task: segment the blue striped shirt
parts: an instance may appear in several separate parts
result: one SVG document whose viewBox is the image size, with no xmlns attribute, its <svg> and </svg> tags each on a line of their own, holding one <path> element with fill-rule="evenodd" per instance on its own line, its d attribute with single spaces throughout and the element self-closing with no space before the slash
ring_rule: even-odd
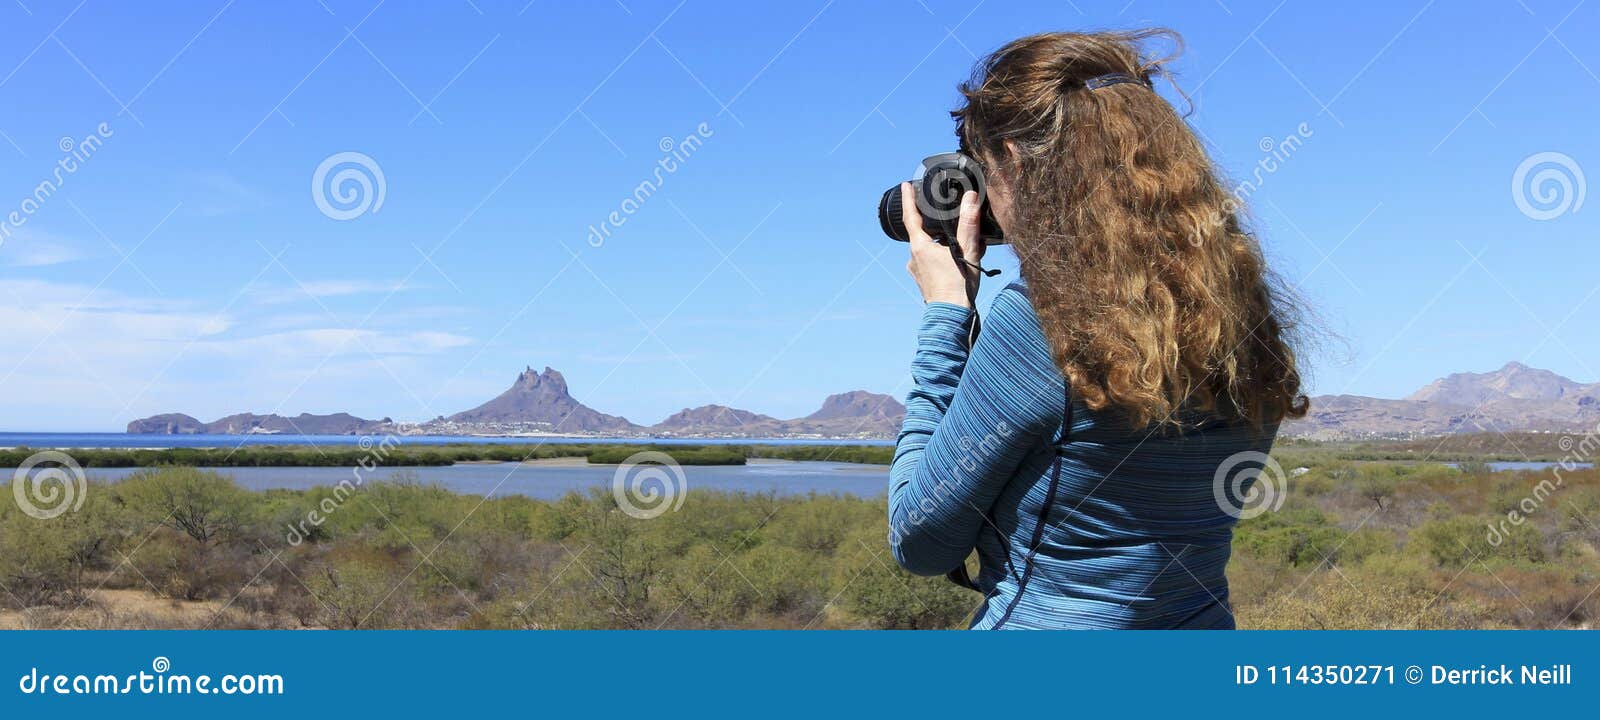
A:
<svg viewBox="0 0 1600 720">
<path fill-rule="evenodd" d="M 1091 411 L 1079 403 L 1068 404 L 1065 384 L 1022 283 L 1013 283 L 997 295 L 969 355 L 968 336 L 976 315 L 970 309 L 943 303 L 927 304 L 919 332 L 906 418 L 899 437 L 888 492 L 891 550 L 901 566 L 918 575 L 940 575 L 955 569 L 976 549 L 982 569 L 975 581 L 986 599 L 971 623 L 972 628 L 1233 628 L 1225 571 L 1235 519 L 1218 501 L 1213 488 L 1217 471 L 1237 452 L 1269 452 L 1276 428 L 1263 432 L 1213 419 L 1181 431 L 1132 430 L 1114 410 Z"/>
</svg>

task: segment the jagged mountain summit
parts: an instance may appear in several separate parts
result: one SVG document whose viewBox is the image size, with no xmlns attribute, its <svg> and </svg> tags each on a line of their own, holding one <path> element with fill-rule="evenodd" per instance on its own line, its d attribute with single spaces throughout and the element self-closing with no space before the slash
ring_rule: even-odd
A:
<svg viewBox="0 0 1600 720">
<path fill-rule="evenodd" d="M 592 433 L 634 433 L 643 429 L 622 417 L 605 414 L 588 407 L 572 397 L 565 379 L 559 372 L 547 366 L 541 374 L 529 367 L 524 370 L 509 389 L 480 406 L 444 418 L 445 423 L 481 425 L 513 425 L 546 426 L 549 432 Z"/>
</svg>

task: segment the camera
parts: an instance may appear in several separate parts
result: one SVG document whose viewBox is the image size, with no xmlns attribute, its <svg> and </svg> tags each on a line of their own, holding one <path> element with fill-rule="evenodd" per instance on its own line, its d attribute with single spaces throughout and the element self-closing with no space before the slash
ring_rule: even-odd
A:
<svg viewBox="0 0 1600 720">
<path fill-rule="evenodd" d="M 974 159 L 959 152 L 947 152 L 925 158 L 912 181 L 913 193 L 925 232 L 940 243 L 947 243 L 955 239 L 959 220 L 961 199 L 966 191 L 978 192 L 980 200 L 980 238 L 986 245 L 1004 244 L 1004 236 L 988 202 L 982 165 Z M 910 237 L 903 220 L 903 203 L 899 183 L 883 193 L 878 210 L 880 225 L 885 234 L 898 241 L 909 241 Z"/>
</svg>

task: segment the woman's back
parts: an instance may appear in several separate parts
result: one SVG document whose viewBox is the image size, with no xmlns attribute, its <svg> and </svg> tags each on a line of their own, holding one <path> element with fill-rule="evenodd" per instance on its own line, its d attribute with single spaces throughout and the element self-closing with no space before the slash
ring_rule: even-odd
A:
<svg viewBox="0 0 1600 720">
<path fill-rule="evenodd" d="M 913 372 L 919 384 L 908 399 L 908 417 L 900 439 L 890 490 L 891 539 L 899 562 L 925 575 L 947 572 L 975 545 L 982 567 L 976 583 L 988 599 L 973 621 L 974 628 L 1232 628 L 1225 574 L 1237 500 L 1217 471 L 1270 448 L 1273 430 L 1192 417 L 1186 430 L 1156 429 L 1130 430 L 1125 419 L 1112 411 L 1091 411 L 1076 401 L 1068 408 L 1065 381 L 1055 365 L 1024 286 L 1018 282 L 996 296 L 969 359 L 965 350 L 970 310 L 940 303 L 928 306 Z"/>
</svg>

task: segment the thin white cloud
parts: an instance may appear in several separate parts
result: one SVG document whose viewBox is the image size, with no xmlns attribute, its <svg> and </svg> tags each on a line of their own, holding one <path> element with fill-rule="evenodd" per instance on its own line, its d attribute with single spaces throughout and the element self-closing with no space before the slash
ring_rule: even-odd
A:
<svg viewBox="0 0 1600 720">
<path fill-rule="evenodd" d="M 53 235 L 36 231 L 26 228 L 22 228 L 0 245 L 0 265 L 8 267 L 39 267 L 56 265 L 84 259 L 91 256 L 80 248 Z"/>
<path fill-rule="evenodd" d="M 191 171 L 179 175 L 185 187 L 183 207 L 187 214 L 210 217 L 258 211 L 269 206 L 268 196 L 225 173 L 214 171 Z"/>
<path fill-rule="evenodd" d="M 263 304 L 280 304 L 359 295 L 396 293 L 418 289 L 417 285 L 396 281 L 382 281 L 330 279 L 308 281 L 295 285 L 262 287 L 252 293 L 256 302 Z"/>
<path fill-rule="evenodd" d="M 417 327 L 356 329 L 332 327 L 326 314 L 219 313 L 216 305 L 139 296 L 101 287 L 27 279 L 0 279 L 0 327 L 7 327 L 5 353 L 0 353 L 0 429 L 114 429 L 133 417 L 174 410 L 206 414 L 275 407 L 294 412 L 348 402 L 346 409 L 361 410 L 381 386 L 382 412 L 426 412 L 415 398 L 432 397 L 436 357 L 473 344 L 471 336 Z"/>
</svg>

